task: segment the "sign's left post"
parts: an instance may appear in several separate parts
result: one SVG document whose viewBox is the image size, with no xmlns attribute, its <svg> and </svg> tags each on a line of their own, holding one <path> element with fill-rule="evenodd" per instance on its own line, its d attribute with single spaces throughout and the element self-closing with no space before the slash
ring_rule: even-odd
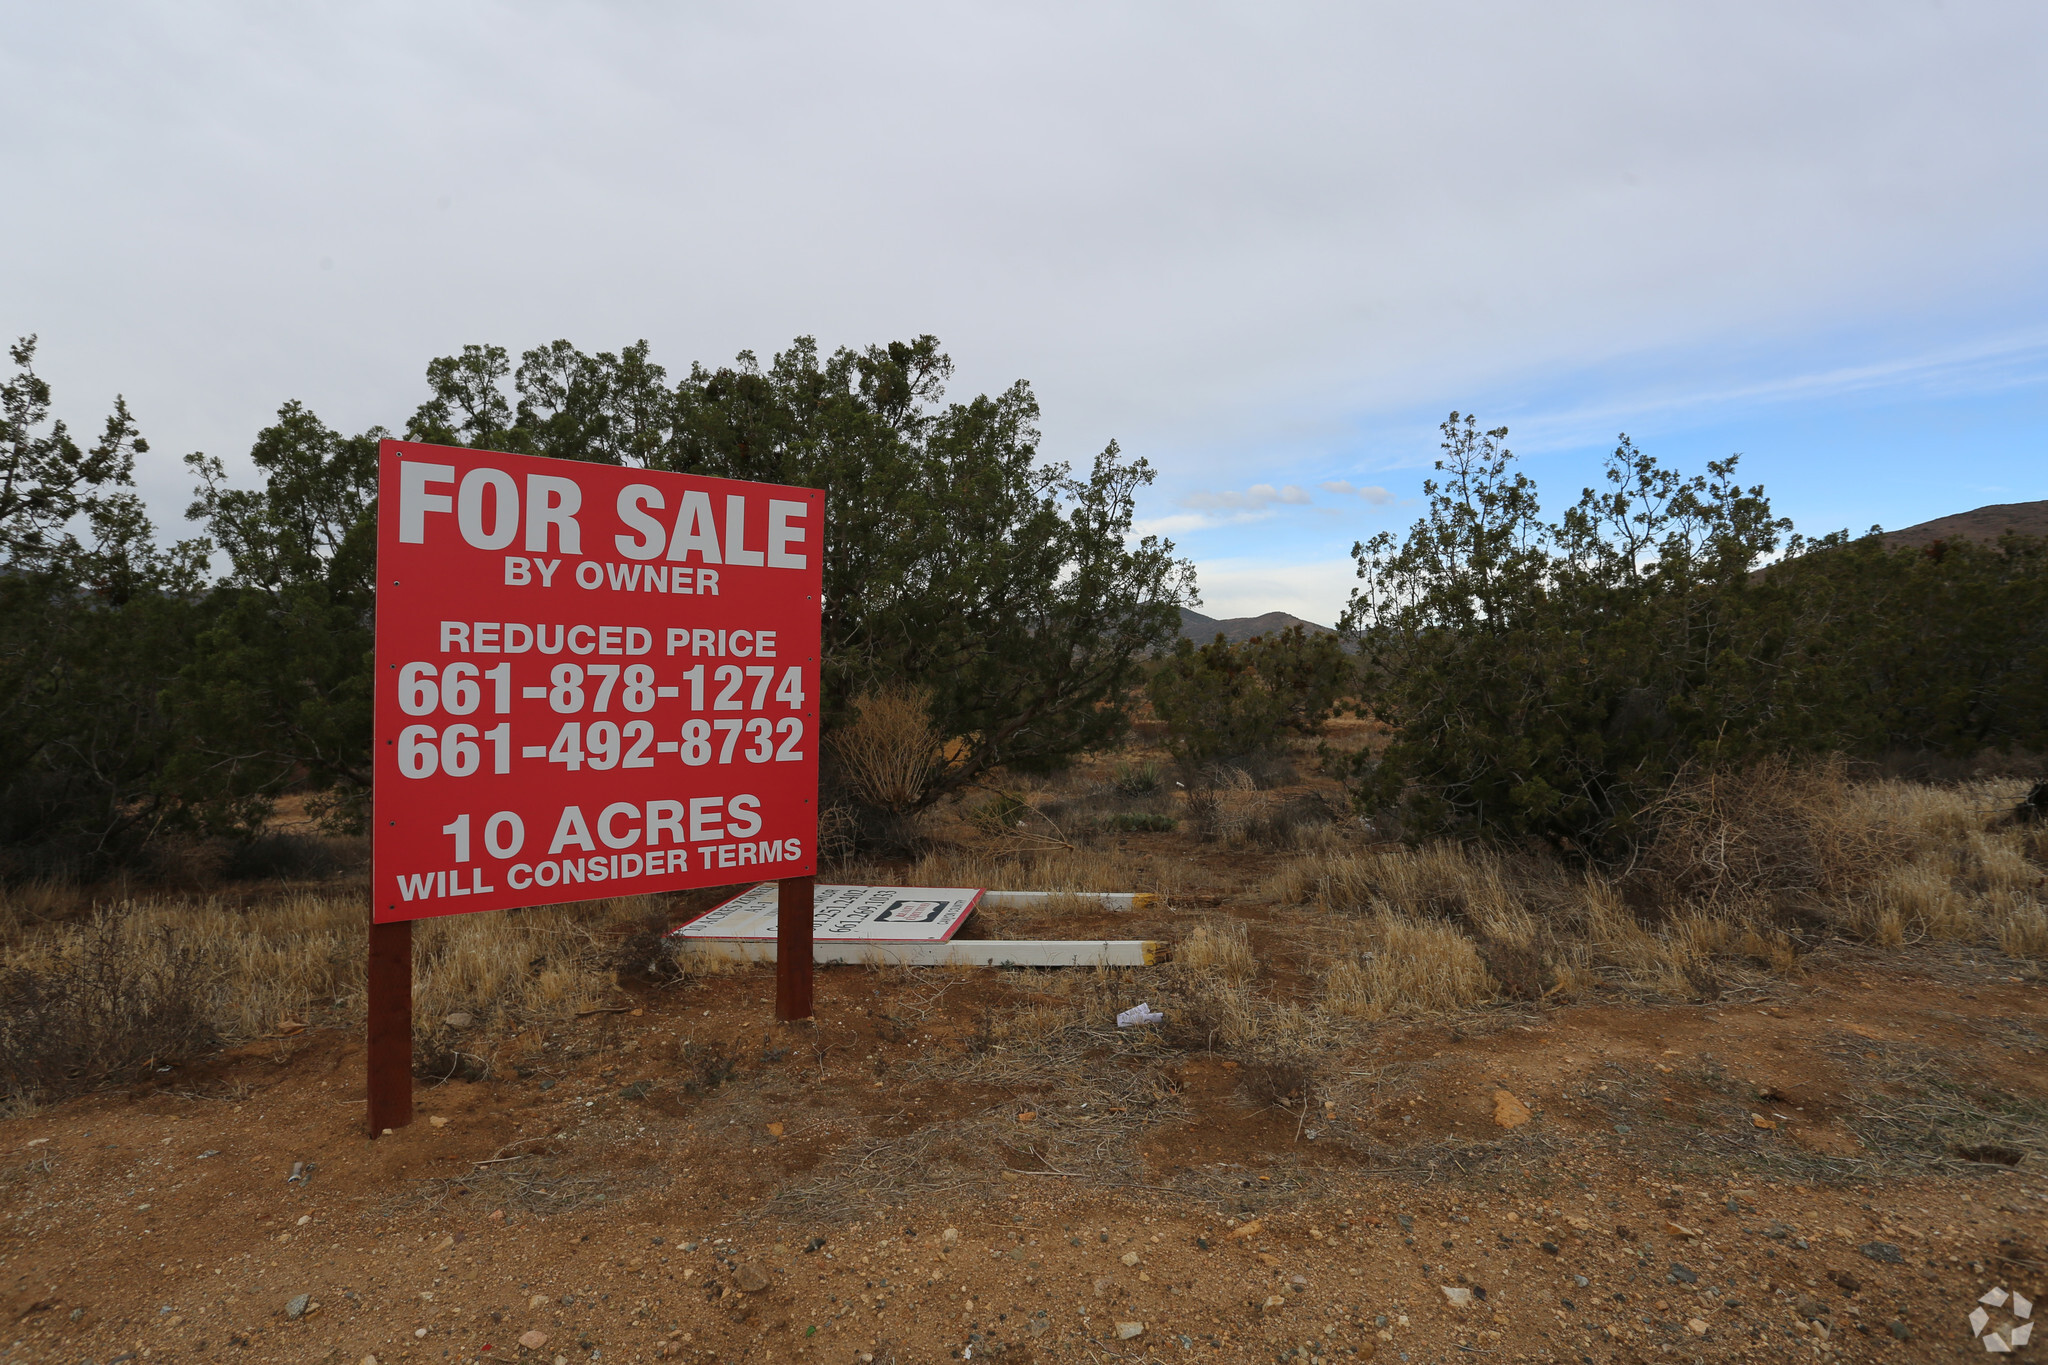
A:
<svg viewBox="0 0 2048 1365">
<path fill-rule="evenodd" d="M 367 1032 L 367 1103 L 369 1132 L 374 1136 L 408 1125 L 413 1117 L 412 1074 L 412 921 L 371 923 L 366 978 Z"/>
</svg>

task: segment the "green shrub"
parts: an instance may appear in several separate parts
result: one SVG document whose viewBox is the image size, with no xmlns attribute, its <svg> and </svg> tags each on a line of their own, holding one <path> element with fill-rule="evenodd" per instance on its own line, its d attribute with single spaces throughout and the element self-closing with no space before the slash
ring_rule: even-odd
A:
<svg viewBox="0 0 2048 1365">
<path fill-rule="evenodd" d="M 1970 754 L 1984 747 L 2039 746 L 2048 738 L 2048 548 L 2035 539 L 1893 551 L 1875 537 L 1792 540 L 1786 560 L 1760 571 L 1790 530 L 1758 487 L 1740 485 L 1733 457 L 1686 479 L 1622 440 L 1609 463 L 1605 491 L 1587 490 L 1555 525 L 1540 521 L 1535 485 L 1515 468 L 1502 429 L 1481 433 L 1473 419 L 1451 414 L 1423 518 L 1400 543 L 1388 532 L 1353 547 L 1362 581 L 1343 623 L 1360 637 L 1371 710 L 1394 731 L 1389 745 L 1342 761 L 1360 807 L 1400 813 L 1411 833 L 1467 832 L 1543 840 L 1570 852 L 1616 856 L 1639 844 L 1680 773 L 1805 752 L 1884 753 L 1902 748 Z"/>
<path fill-rule="evenodd" d="M 1013 830 L 1031 818 L 1035 813 L 1029 804 L 1009 793 L 998 793 L 972 807 L 969 813 L 970 821 L 997 832 Z"/>
<path fill-rule="evenodd" d="M 1290 734 L 1318 734 L 1354 680 L 1353 663 L 1337 637 L 1296 626 L 1271 637 L 1257 637 L 1235 646 L 1221 637 L 1199 648 L 1184 638 L 1147 681 L 1154 713 L 1169 726 L 1169 746 L 1182 763 L 1195 766 L 1276 750 Z"/>
<path fill-rule="evenodd" d="M 1118 763 L 1114 769 L 1111 781 L 1115 790 L 1124 796 L 1136 796 L 1150 794 L 1160 787 L 1163 777 L 1159 764 L 1147 762 L 1140 764 Z"/>
</svg>

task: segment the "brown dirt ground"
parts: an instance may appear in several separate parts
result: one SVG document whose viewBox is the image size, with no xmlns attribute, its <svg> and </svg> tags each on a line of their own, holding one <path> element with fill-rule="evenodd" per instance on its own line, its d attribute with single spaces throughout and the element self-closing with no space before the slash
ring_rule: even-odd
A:
<svg viewBox="0 0 2048 1365">
<path fill-rule="evenodd" d="M 596 1014 L 533 1044 L 530 1063 L 488 1081 L 420 1087 L 415 1125 L 374 1142 L 362 1134 L 362 1042 L 337 1021 L 0 1125 L 0 1361 L 497 1361 L 1374 1360 L 1935 1359 L 1980 1352 L 1964 1322 L 1975 1298 L 1994 1283 L 2046 1298 L 2042 978 L 2004 958 L 1837 956 L 1752 999 L 1695 1006 L 1522 1006 L 1378 1029 L 1312 1078 L 1108 1032 L 1083 1075 L 1012 1064 L 986 1030 L 990 1006 L 1031 989 L 1026 973 L 820 971 L 814 1024 L 770 1024 L 771 977 L 758 970 L 638 993 L 631 1012 Z M 2013 1151 L 1956 1145 L 1995 1119 L 2022 1135 Z M 1497 1126 L 1501 1090 L 1531 1111 L 1526 1124 Z"/>
</svg>

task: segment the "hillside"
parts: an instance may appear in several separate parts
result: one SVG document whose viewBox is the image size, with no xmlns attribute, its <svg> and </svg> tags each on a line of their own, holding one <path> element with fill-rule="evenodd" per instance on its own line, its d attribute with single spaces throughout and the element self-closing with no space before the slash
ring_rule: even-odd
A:
<svg viewBox="0 0 2048 1365">
<path fill-rule="evenodd" d="M 1217 619 L 1182 607 L 1182 635 L 1198 644 L 1208 644 L 1220 633 L 1230 644 L 1239 644 L 1256 636 L 1269 636 L 1298 625 L 1314 633 L 1336 634 L 1331 628 L 1301 619 L 1288 613 L 1276 611 L 1252 617 Z"/>
<path fill-rule="evenodd" d="M 1885 544 L 1893 547 L 1925 545 L 1938 540 L 1954 539 L 1995 540 L 2007 530 L 2029 535 L 2048 535 L 2048 500 L 2008 504 L 1994 504 L 1883 533 Z"/>
</svg>

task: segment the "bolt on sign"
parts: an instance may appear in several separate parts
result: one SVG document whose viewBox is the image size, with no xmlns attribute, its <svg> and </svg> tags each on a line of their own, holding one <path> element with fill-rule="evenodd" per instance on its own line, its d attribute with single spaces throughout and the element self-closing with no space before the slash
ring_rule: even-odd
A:
<svg viewBox="0 0 2048 1365">
<path fill-rule="evenodd" d="M 387 440 L 380 445 L 373 870 L 377 922 L 815 874 L 820 624 L 824 499 L 816 490 Z"/>
</svg>

